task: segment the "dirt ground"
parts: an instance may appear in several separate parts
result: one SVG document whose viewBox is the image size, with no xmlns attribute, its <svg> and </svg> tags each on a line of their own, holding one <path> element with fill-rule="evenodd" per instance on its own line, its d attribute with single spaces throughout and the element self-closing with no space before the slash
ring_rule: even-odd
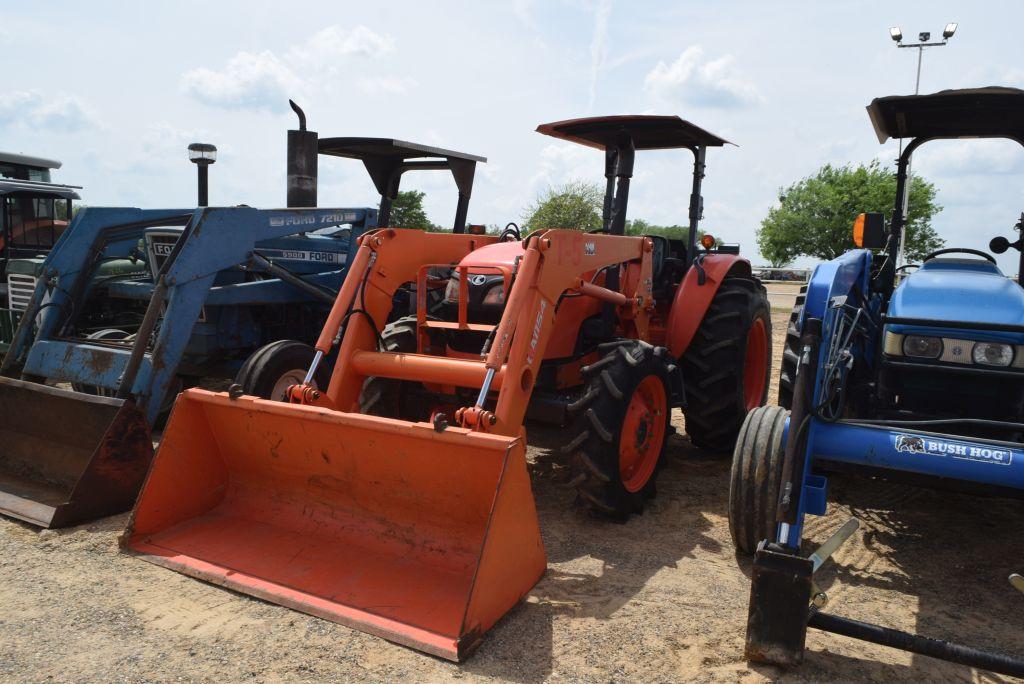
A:
<svg viewBox="0 0 1024 684">
<path fill-rule="evenodd" d="M 607 524 L 574 510 L 555 433 L 531 430 L 532 479 L 550 568 L 528 597 L 492 630 L 477 653 L 462 666 L 442 661 L 341 626 L 212 586 L 119 553 L 115 541 L 127 518 L 122 515 L 68 530 L 45 531 L 0 518 L 0 681 L 438 681 L 770 681 L 1007 681 L 969 669 L 812 631 L 805 666 L 790 672 L 744 663 L 742 649 L 749 585 L 749 561 L 734 555 L 726 522 L 729 457 L 696 451 L 684 437 L 673 437 L 656 496 L 646 513 L 624 525 Z M 853 514 L 865 524 L 820 573 L 819 581 L 831 599 L 830 612 L 1024 656 L 1024 597 L 1006 582 L 1011 571 L 1024 571 L 1024 502 L 945 494 L 887 483 L 833 480 L 828 516 L 809 521 L 808 537 L 819 543 Z M 776 356 L 780 350 L 786 314 L 774 313 Z"/>
</svg>

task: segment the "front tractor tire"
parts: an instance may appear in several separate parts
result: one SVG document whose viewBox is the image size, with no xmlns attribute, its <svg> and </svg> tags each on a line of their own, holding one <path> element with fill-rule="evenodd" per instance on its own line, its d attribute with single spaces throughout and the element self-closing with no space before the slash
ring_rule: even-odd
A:
<svg viewBox="0 0 1024 684">
<path fill-rule="evenodd" d="M 683 376 L 686 383 L 686 429 L 692 443 L 697 447 L 724 454 L 731 450 L 748 411 L 763 405 L 766 401 L 769 385 L 772 349 L 770 308 L 765 288 L 755 279 L 731 276 L 722 282 L 682 359 Z"/>
<path fill-rule="evenodd" d="M 368 377 L 365 381 L 359 398 L 360 412 L 364 414 L 399 419 L 416 422 L 429 420 L 431 413 L 431 403 L 423 391 L 420 383 L 380 377 Z M 414 315 L 400 318 L 386 325 L 381 334 L 381 346 L 383 351 L 393 353 L 417 353 L 418 319 Z"/>
<path fill-rule="evenodd" d="M 602 358 L 582 370 L 586 382 L 581 396 L 568 407 L 572 417 L 569 434 L 573 436 L 562 451 L 572 455 L 572 482 L 577 492 L 579 503 L 598 514 L 622 523 L 631 515 L 642 512 L 645 500 L 655 495 L 655 479 L 670 430 L 671 407 L 680 385 L 677 365 L 664 347 L 655 347 L 639 340 L 618 340 L 601 346 Z"/>
<path fill-rule="evenodd" d="M 302 383 L 315 355 L 315 350 L 310 345 L 294 340 L 280 340 L 265 345 L 249 356 L 236 375 L 235 383 L 241 386 L 243 394 L 278 401 L 287 401 L 287 391 L 289 387 Z M 329 370 L 325 363 L 321 363 L 313 379 L 313 387 L 325 390 L 329 381 Z"/>
<path fill-rule="evenodd" d="M 753 554 L 761 540 L 774 538 L 776 531 L 776 512 L 780 497 L 785 444 L 783 438 L 789 411 L 779 406 L 758 407 L 749 413 L 742 427 L 735 446 L 731 471 L 729 501 L 729 528 L 736 549 L 743 554 Z"/>
</svg>

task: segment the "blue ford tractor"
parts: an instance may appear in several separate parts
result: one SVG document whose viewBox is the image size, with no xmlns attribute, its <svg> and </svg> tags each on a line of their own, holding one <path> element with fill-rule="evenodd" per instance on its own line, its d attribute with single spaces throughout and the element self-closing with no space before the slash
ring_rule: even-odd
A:
<svg viewBox="0 0 1024 684">
<path fill-rule="evenodd" d="M 288 209 L 263 210 L 246 207 L 146 210 L 131 208 L 87 208 L 80 211 L 46 258 L 0 369 L 0 512 L 45 527 L 63 526 L 126 510 L 133 504 L 152 457 L 152 430 L 182 387 L 212 380 L 239 385 L 234 391 L 279 400 L 287 387 L 303 380 L 314 353 L 311 345 L 324 323 L 363 232 L 388 223 L 403 173 L 420 169 L 450 171 L 459 190 L 454 230 L 463 233 L 476 164 L 485 158 L 392 139 L 374 138 L 322 138 L 305 128 L 304 115 L 298 110 L 301 127 L 288 135 Z M 316 208 L 318 155 L 328 155 L 361 160 L 381 195 L 380 208 Z M 416 294 L 412 285 L 394 298 L 395 315 L 402 315 Z M 140 268 L 110 275 L 104 265 L 135 262 Z M 332 360 L 312 382 L 326 387 Z"/>
<path fill-rule="evenodd" d="M 825 514 L 829 474 L 844 472 L 1001 496 L 1022 497 L 1024 488 L 1024 251 L 1015 282 L 1000 271 L 990 253 L 968 248 L 946 248 L 927 255 L 916 270 L 895 268 L 904 226 L 909 163 L 914 152 L 927 141 L 956 138 L 1008 138 L 1024 145 L 1024 91 L 1007 88 L 983 88 L 875 99 L 867 109 L 880 142 L 893 138 L 909 139 L 897 161 L 895 206 L 887 230 L 881 214 L 861 214 L 853 225 L 855 249 L 816 268 L 791 317 L 780 378 L 779 405 L 750 411 L 736 443 L 731 478 L 729 518 L 733 541 L 740 552 L 755 553 L 746 643 L 747 659 L 786 666 L 802 662 L 808 627 L 1006 674 L 1024 676 L 1022 660 L 848 619 L 822 610 L 828 598 L 814 584 L 814 572 L 859 526 L 854 518 L 809 557 L 800 554 L 806 516 Z M 999 235 L 990 242 L 990 251 L 1022 250 L 1024 235 L 1012 243 Z"/>
</svg>

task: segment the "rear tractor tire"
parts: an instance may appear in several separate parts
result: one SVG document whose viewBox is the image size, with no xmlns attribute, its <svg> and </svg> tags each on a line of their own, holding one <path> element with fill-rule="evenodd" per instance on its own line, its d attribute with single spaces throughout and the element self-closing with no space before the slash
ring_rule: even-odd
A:
<svg viewBox="0 0 1024 684">
<path fill-rule="evenodd" d="M 770 308 L 765 288 L 755 279 L 731 276 L 722 282 L 682 359 L 683 376 L 686 383 L 686 429 L 692 443 L 697 447 L 724 454 L 731 450 L 748 411 L 763 405 L 766 401 L 770 378 L 771 356 L 771 323 Z"/>
<path fill-rule="evenodd" d="M 236 375 L 235 383 L 240 385 L 244 394 L 277 401 L 286 401 L 286 392 L 290 386 L 302 383 L 315 355 L 315 350 L 310 345 L 294 340 L 280 340 L 261 347 L 248 358 Z M 313 379 L 314 388 L 326 388 L 329 381 L 329 370 L 322 362 Z"/>
<path fill-rule="evenodd" d="M 585 380 L 583 394 L 568 407 L 573 417 L 569 432 L 573 437 L 563 448 L 563 453 L 572 454 L 572 484 L 578 493 L 578 502 L 598 514 L 622 523 L 632 514 L 642 512 L 645 500 L 655 495 L 655 476 L 661 465 L 666 440 L 671 431 L 669 422 L 674 398 L 681 384 L 678 367 L 665 348 L 630 339 L 612 342 L 601 346 L 602 357 L 582 370 Z"/>
<path fill-rule="evenodd" d="M 779 501 L 782 476 L 784 448 L 783 436 L 789 411 L 779 406 L 758 407 L 749 413 L 739 434 L 733 455 L 730 483 L 729 506 L 729 528 L 735 547 L 741 553 L 752 554 L 763 539 L 774 539 L 777 527 L 776 514 Z"/>
</svg>

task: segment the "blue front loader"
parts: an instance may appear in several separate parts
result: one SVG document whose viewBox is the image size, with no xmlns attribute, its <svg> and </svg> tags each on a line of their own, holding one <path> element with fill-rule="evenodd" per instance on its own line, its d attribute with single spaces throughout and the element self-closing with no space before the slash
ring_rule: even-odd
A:
<svg viewBox="0 0 1024 684">
<path fill-rule="evenodd" d="M 295 332 L 293 318 L 304 310 L 311 330 L 318 331 L 345 273 L 347 260 L 362 232 L 376 226 L 377 210 L 334 208 L 263 210 L 242 207 L 158 210 L 83 208 L 49 255 L 0 371 L 0 512 L 44 526 L 57 526 L 130 508 L 152 456 L 150 431 L 171 395 L 176 394 L 183 367 L 195 375 L 229 377 L 245 357 L 273 337 L 275 325 Z M 113 261 L 141 263 L 141 268 L 110 280 L 96 277 L 100 265 Z"/>
</svg>

